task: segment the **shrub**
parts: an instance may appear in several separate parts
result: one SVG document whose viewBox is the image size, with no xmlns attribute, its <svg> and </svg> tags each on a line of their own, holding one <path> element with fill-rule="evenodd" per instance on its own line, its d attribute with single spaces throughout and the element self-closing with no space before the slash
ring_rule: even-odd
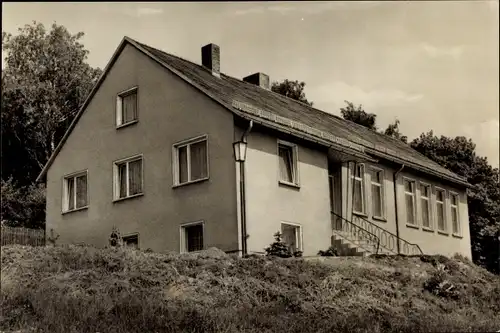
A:
<svg viewBox="0 0 500 333">
<path fill-rule="evenodd" d="M 282 240 L 282 236 L 280 232 L 279 231 L 274 234 L 275 242 L 272 243 L 269 247 L 265 248 L 266 254 L 268 256 L 274 256 L 282 258 L 298 257 L 302 257 L 302 253 L 301 251 L 297 251 L 293 253 L 291 252 L 286 243 Z"/>
<path fill-rule="evenodd" d="M 318 253 L 318 255 L 323 256 L 339 256 L 337 249 L 332 246 L 330 246 L 326 251 L 320 250 Z"/>
</svg>

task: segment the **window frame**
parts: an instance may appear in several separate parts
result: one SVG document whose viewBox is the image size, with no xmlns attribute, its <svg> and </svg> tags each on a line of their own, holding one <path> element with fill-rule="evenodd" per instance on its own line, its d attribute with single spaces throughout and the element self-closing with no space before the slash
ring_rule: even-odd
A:
<svg viewBox="0 0 500 333">
<path fill-rule="evenodd" d="M 64 176 L 62 180 L 62 200 L 61 213 L 64 214 L 82 210 L 88 209 L 89 205 L 89 184 L 88 169 L 84 169 L 86 170 L 81 170 Z M 76 183 L 76 178 L 81 176 L 86 175 L 86 205 L 81 207 L 76 208 L 77 199 L 76 192 L 77 194 Z M 73 179 L 74 185 L 74 208 L 69 210 L 68 181 L 69 179 Z"/>
<path fill-rule="evenodd" d="M 139 233 L 137 232 L 133 233 L 127 234 L 123 236 L 122 237 L 122 242 L 126 247 L 125 242 L 126 242 L 125 239 L 130 238 L 137 238 L 137 249 L 140 249 L 140 240 Z"/>
<path fill-rule="evenodd" d="M 203 220 L 198 220 L 200 221 L 189 222 L 180 224 L 180 231 L 179 229 L 180 234 L 179 243 L 180 249 L 180 253 L 194 253 L 202 251 L 206 248 L 205 229 L 205 221 Z M 202 249 L 200 250 L 188 252 L 188 246 L 186 238 L 187 236 L 187 228 L 194 226 L 198 226 L 196 225 L 201 225 L 202 227 L 202 232 L 203 242 Z"/>
<path fill-rule="evenodd" d="M 290 186 L 296 187 L 300 187 L 299 167 L 298 150 L 298 145 L 294 143 L 278 139 L 277 142 L 277 167 L 278 183 Z M 290 182 L 281 178 L 280 165 L 280 156 L 279 154 L 280 146 L 283 146 L 291 150 L 292 154 L 292 182 Z"/>
<path fill-rule="evenodd" d="M 417 191 L 416 187 L 417 181 L 408 177 L 403 177 L 402 182 L 403 180 L 403 190 L 405 206 L 405 222 L 406 226 L 415 228 L 419 228 L 418 220 L 417 219 L 418 215 L 417 202 Z M 413 198 L 413 217 L 414 223 L 409 223 L 407 219 L 407 210 L 408 208 L 406 202 L 406 195 L 411 194 Z M 413 192 L 407 192 L 404 185 L 405 185 L 405 181 L 411 182 L 409 183 L 413 185 Z"/>
<path fill-rule="evenodd" d="M 117 129 L 129 126 L 135 124 L 139 121 L 139 112 L 138 108 L 139 102 L 138 85 L 120 92 L 116 95 L 115 112 L 115 124 Z M 128 122 L 123 122 L 123 98 L 133 94 L 137 95 L 136 96 L 135 119 Z"/>
<path fill-rule="evenodd" d="M 446 196 L 447 191 L 443 188 L 436 186 L 435 187 L 435 196 L 434 200 L 436 219 L 436 230 L 441 234 L 445 235 L 449 235 L 448 228 L 447 217 L 448 219 L 447 208 L 446 210 L 447 204 L 446 205 L 447 194 Z M 443 219 L 444 229 L 441 230 L 439 226 L 438 211 L 438 192 L 442 192 L 443 194 L 443 199 L 442 203 L 443 211 Z"/>
<path fill-rule="evenodd" d="M 283 225 L 286 225 L 294 227 L 298 229 L 298 235 L 296 235 L 296 241 L 299 245 L 298 249 L 296 250 L 303 252 L 303 234 L 302 225 L 298 223 L 296 223 L 285 221 L 281 221 L 280 224 L 280 232 L 282 237 L 283 235 Z"/>
<path fill-rule="evenodd" d="M 142 196 L 144 195 L 144 158 L 143 154 L 139 154 L 114 161 L 113 164 L 113 202 L 116 202 Z M 130 192 L 129 164 L 131 162 L 138 161 L 136 160 L 141 160 L 141 192 L 130 196 L 129 192 Z M 123 164 L 127 164 L 126 172 L 127 176 L 127 196 L 123 197 L 120 197 L 120 190 L 119 167 L 119 166 Z"/>
<path fill-rule="evenodd" d="M 366 180 L 365 182 L 366 167 L 364 163 L 354 163 L 352 169 L 350 166 L 349 169 L 351 174 L 352 194 L 352 200 L 351 204 L 352 208 L 351 210 L 353 214 L 358 215 L 367 216 L 366 192 Z M 355 196 L 354 187 L 355 181 L 361 181 L 361 199 L 362 211 L 355 210 L 354 205 L 354 194 Z M 360 170 L 360 177 L 355 177 L 356 171 L 356 167 L 362 167 L 362 173 Z"/>
<path fill-rule="evenodd" d="M 459 208 L 460 206 L 460 196 L 457 192 L 451 191 L 449 191 L 449 197 L 450 215 L 451 233 L 453 236 L 457 236 L 461 237 L 461 233 L 460 214 Z M 454 229 L 453 222 L 453 208 L 454 206 L 456 210 L 457 224 L 457 232 L 454 232 L 453 227 Z M 453 206 L 452 199 L 453 196 L 455 196 L 457 200 L 457 204 Z"/>
<path fill-rule="evenodd" d="M 172 145 L 172 162 L 173 184 L 174 188 L 208 180 L 210 177 L 210 167 L 209 138 L 208 134 L 204 134 L 198 136 L 187 139 L 177 142 Z M 197 143 L 203 142 L 204 140 L 206 143 L 206 158 L 207 164 L 206 177 L 194 180 L 191 180 L 191 155 L 190 146 Z M 180 174 L 179 153 L 179 149 L 183 147 L 187 147 L 186 151 L 187 155 L 187 165 L 188 181 L 180 183 Z"/>
<path fill-rule="evenodd" d="M 371 206 L 371 212 L 372 218 L 379 220 L 385 220 L 386 216 L 386 210 L 385 189 L 384 182 L 385 178 L 385 174 L 384 169 L 372 166 L 370 166 L 369 169 L 370 170 L 380 174 L 381 179 L 381 183 L 375 183 L 370 172 L 370 184 Z M 373 192 L 372 190 L 374 185 L 379 187 L 380 189 L 380 194 L 381 216 L 374 215 L 373 198 Z"/>
<path fill-rule="evenodd" d="M 429 225 L 428 227 L 423 224 L 423 214 L 420 214 L 420 220 L 422 228 L 423 229 L 427 231 L 434 231 L 434 227 L 432 204 L 432 197 L 433 193 L 431 184 L 424 182 L 419 181 L 419 207 L 422 211 L 422 200 L 427 200 L 428 206 L 428 213 Z M 425 197 L 422 196 L 421 186 L 428 188 L 429 196 L 424 199 Z"/>
</svg>

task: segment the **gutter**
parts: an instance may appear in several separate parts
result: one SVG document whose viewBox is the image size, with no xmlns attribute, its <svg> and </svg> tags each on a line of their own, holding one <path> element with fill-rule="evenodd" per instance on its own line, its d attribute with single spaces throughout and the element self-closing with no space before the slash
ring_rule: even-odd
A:
<svg viewBox="0 0 500 333">
<path fill-rule="evenodd" d="M 405 165 L 403 163 L 401 167 L 401 168 L 393 174 L 393 183 L 394 191 L 395 211 L 395 222 L 396 226 L 397 246 L 397 253 L 400 254 L 400 244 L 399 239 L 400 241 L 399 232 L 398 212 L 397 187 L 397 182 L 396 184 L 398 174 L 404 169 Z"/>
<path fill-rule="evenodd" d="M 242 256 L 244 257 L 248 254 L 247 242 L 248 234 L 247 236 L 246 221 L 246 210 L 245 175 L 245 161 L 240 162 L 240 184 L 241 214 L 242 248 Z M 253 126 L 253 120 L 249 120 L 249 125 L 245 132 L 242 134 L 241 141 L 247 143 L 247 137 L 251 130 Z"/>
</svg>

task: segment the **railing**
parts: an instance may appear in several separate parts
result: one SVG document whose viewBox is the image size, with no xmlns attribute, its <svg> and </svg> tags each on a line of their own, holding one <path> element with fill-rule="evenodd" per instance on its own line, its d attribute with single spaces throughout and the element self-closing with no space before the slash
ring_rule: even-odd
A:
<svg viewBox="0 0 500 333">
<path fill-rule="evenodd" d="M 341 236 L 346 239 L 354 243 L 357 247 L 362 248 L 373 253 L 377 254 L 379 250 L 380 246 L 380 240 L 378 236 L 362 227 L 352 222 L 347 220 L 340 216 L 332 212 L 331 214 L 334 218 L 333 225 L 334 230 L 345 232 Z M 366 245 L 363 243 L 357 243 L 360 241 L 366 241 L 368 245 Z"/>
<path fill-rule="evenodd" d="M 424 254 L 418 244 L 411 243 L 403 239 L 383 228 L 379 226 L 374 223 L 367 220 L 362 217 L 353 214 L 352 217 L 353 217 L 352 222 L 353 223 L 375 235 L 379 238 L 380 242 L 380 246 L 387 251 L 395 254 L 414 255 Z M 399 254 L 398 251 L 398 240 L 399 242 Z"/>
</svg>

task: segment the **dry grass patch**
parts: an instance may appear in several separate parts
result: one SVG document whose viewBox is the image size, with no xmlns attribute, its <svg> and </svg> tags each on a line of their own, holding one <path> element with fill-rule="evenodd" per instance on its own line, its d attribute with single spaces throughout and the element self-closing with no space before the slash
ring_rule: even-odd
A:
<svg viewBox="0 0 500 333">
<path fill-rule="evenodd" d="M 34 327 L 40 332 L 294 332 L 415 332 L 442 331 L 494 331 L 500 329 L 499 307 L 500 303 L 500 278 L 482 270 L 463 258 L 451 259 L 436 256 L 412 257 L 335 258 L 319 262 L 293 258 L 287 259 L 260 257 L 240 259 L 213 248 L 194 254 L 160 254 L 124 249 L 100 249 L 78 246 L 63 246 L 40 248 L 9 246 L 2 248 L 2 284 L 0 330 L 13 330 Z M 452 292 L 441 292 L 447 288 L 453 284 Z"/>
</svg>

